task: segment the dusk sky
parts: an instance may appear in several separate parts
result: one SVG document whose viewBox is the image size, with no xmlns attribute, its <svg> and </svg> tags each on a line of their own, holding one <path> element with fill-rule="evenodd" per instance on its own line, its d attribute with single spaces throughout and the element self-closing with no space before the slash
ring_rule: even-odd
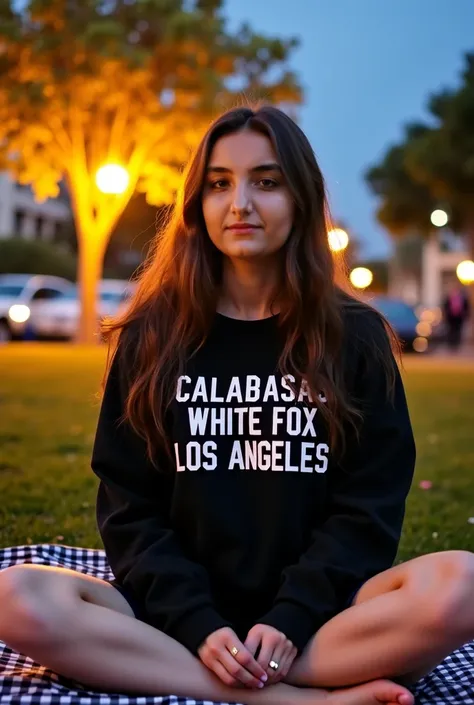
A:
<svg viewBox="0 0 474 705">
<path fill-rule="evenodd" d="M 301 110 L 301 126 L 309 138 L 327 181 L 333 217 L 341 219 L 363 244 L 362 255 L 371 257 L 384 256 L 389 252 L 390 239 L 375 220 L 375 201 L 364 182 L 363 173 L 367 166 L 379 159 L 390 144 L 400 140 L 404 123 L 427 117 L 425 108 L 428 95 L 442 87 L 457 86 L 465 52 L 474 50 L 474 0 L 226 0 L 226 14 L 232 28 L 245 19 L 256 31 L 281 36 L 298 35 L 301 43 L 291 62 L 291 68 L 297 72 L 305 88 L 305 104 Z"/>
</svg>

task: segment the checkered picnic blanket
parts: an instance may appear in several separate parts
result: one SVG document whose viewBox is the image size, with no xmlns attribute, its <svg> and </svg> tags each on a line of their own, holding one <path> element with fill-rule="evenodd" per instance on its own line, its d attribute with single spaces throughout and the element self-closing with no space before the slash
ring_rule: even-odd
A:
<svg viewBox="0 0 474 705">
<path fill-rule="evenodd" d="M 230 705 L 225 703 L 212 703 L 171 695 L 163 697 L 153 696 L 138 696 L 119 694 L 109 694 L 88 690 L 87 687 L 58 675 L 23 655 L 13 651 L 0 641 L 0 705 L 11 705 Z M 474 641 L 451 654 L 429 675 L 420 681 L 414 689 L 417 705 L 474 705 Z M 107 562 L 104 551 L 52 544 L 39 544 L 0 549 L 0 570 L 14 564 L 34 563 L 67 568 L 109 581 L 114 577 Z"/>
</svg>

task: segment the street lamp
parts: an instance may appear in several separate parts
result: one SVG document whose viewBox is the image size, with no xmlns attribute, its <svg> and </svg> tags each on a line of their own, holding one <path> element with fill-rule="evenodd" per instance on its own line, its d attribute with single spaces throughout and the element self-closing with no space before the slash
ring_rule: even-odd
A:
<svg viewBox="0 0 474 705">
<path fill-rule="evenodd" d="M 122 165 L 110 163 L 100 167 L 96 173 L 96 183 L 100 191 L 105 194 L 121 195 L 125 192 L 129 183 L 129 175 L 126 169 Z"/>
<path fill-rule="evenodd" d="M 349 241 L 349 237 L 346 231 L 340 228 L 335 228 L 328 231 L 328 236 L 329 246 L 332 252 L 340 252 L 346 249 L 348 245 Z"/>
<path fill-rule="evenodd" d="M 367 288 L 372 283 L 373 279 L 373 274 L 371 270 L 367 268 L 363 267 L 357 267 L 351 271 L 350 276 L 350 280 L 352 284 L 355 288 L 363 290 Z"/>
<path fill-rule="evenodd" d="M 431 214 L 431 223 L 437 227 L 441 228 L 447 225 L 449 219 L 448 215 L 444 210 L 440 209 L 435 209 Z"/>
<path fill-rule="evenodd" d="M 457 276 L 460 282 L 465 285 L 471 285 L 474 281 L 474 261 L 470 260 L 465 260 L 457 265 L 456 272 Z"/>
</svg>

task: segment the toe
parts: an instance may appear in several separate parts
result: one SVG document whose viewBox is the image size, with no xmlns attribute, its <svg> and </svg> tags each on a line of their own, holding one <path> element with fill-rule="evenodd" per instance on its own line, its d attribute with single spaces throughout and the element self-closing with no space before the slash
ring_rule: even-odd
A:
<svg viewBox="0 0 474 705">
<path fill-rule="evenodd" d="M 388 705 L 392 703 L 395 705 L 413 705 L 413 697 L 406 689 L 399 685 L 390 681 L 378 681 L 377 684 L 376 695 L 379 702 Z"/>
<path fill-rule="evenodd" d="M 413 697 L 409 692 L 401 694 L 398 697 L 398 704 L 401 705 L 413 705 L 414 701 Z"/>
</svg>

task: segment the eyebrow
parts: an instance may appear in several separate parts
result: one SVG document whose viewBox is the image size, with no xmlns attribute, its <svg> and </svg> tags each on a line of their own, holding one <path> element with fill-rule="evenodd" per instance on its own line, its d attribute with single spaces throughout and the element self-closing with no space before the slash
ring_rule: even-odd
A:
<svg viewBox="0 0 474 705">
<path fill-rule="evenodd" d="M 282 172 L 281 168 L 275 161 L 270 163 L 265 163 L 251 168 L 250 171 L 256 173 L 266 172 L 271 171 L 277 171 Z M 207 172 L 220 173 L 231 173 L 231 169 L 224 167 L 211 165 L 207 168 Z"/>
</svg>

